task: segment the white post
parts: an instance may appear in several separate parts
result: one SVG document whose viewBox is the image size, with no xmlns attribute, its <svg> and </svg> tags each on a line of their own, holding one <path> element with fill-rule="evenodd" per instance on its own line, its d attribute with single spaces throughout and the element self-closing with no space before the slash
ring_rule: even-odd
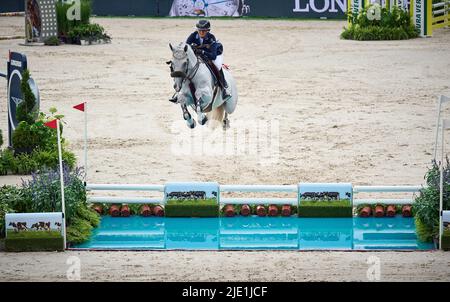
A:
<svg viewBox="0 0 450 302">
<path fill-rule="evenodd" d="M 440 119 L 440 115 L 443 102 L 444 103 L 450 101 L 450 98 L 447 97 L 443 95 L 441 95 L 438 101 L 438 110 L 436 126 L 435 139 L 434 154 L 433 159 L 436 160 L 438 143 L 438 135 Z"/>
<path fill-rule="evenodd" d="M 440 195 L 439 216 L 439 248 L 442 249 L 442 245 L 443 225 L 442 217 L 443 211 L 443 187 L 444 183 L 443 181 L 444 159 L 444 135 L 445 129 L 447 129 L 450 125 L 450 120 L 444 119 L 442 120 L 441 139 L 441 154 L 440 175 Z"/>
<path fill-rule="evenodd" d="M 60 123 L 59 119 L 56 120 L 57 128 L 57 132 L 58 148 L 58 152 L 60 171 L 60 175 L 61 195 L 61 201 L 63 217 L 63 224 L 62 228 L 63 230 L 63 234 L 64 250 L 66 247 L 66 226 L 65 207 L 64 186 L 64 181 L 63 177 L 64 177 L 63 173 L 62 156 L 61 142 L 60 135 Z"/>
<path fill-rule="evenodd" d="M 84 144 L 84 158 L 85 176 L 85 183 L 89 182 L 88 181 L 87 177 L 88 173 L 87 158 L 87 102 L 84 102 L 84 115 L 85 119 Z"/>
</svg>

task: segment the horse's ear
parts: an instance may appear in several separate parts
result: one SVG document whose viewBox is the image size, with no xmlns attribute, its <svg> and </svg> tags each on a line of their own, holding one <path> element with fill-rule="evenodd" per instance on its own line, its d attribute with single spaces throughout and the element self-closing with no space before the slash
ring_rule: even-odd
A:
<svg viewBox="0 0 450 302">
<path fill-rule="evenodd" d="M 184 50 L 184 52 L 187 52 L 188 48 L 188 45 L 185 45 Z"/>
<path fill-rule="evenodd" d="M 173 51 L 173 45 L 172 47 L 171 43 L 169 43 L 169 46 L 172 51 Z"/>
</svg>

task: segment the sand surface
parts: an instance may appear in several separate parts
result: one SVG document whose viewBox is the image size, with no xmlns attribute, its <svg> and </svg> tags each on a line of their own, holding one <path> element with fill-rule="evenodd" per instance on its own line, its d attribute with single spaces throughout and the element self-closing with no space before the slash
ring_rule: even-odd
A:
<svg viewBox="0 0 450 302">
<path fill-rule="evenodd" d="M 225 151 L 215 154 L 208 153 L 207 143 L 224 136 L 220 129 L 213 137 L 201 137 L 200 127 L 193 132 L 194 141 L 189 144 L 195 151 L 182 154 L 176 142 L 183 137 L 178 132 L 186 130 L 179 106 L 167 102 L 173 91 L 166 62 L 172 56 L 167 44 L 182 41 L 193 28 L 194 20 L 176 19 L 153 19 L 99 18 L 94 20 L 104 26 L 113 39 L 111 44 L 85 47 L 67 45 L 58 47 L 20 47 L 21 40 L 0 41 L 0 56 L 4 62 L 9 49 L 27 53 L 31 73 L 40 87 L 43 111 L 55 106 L 64 115 L 67 123 L 64 134 L 82 163 L 83 148 L 83 115 L 70 107 L 83 101 L 89 101 L 89 182 L 120 183 L 157 183 L 186 180 L 205 181 L 214 180 L 224 184 L 294 184 L 302 181 L 319 182 L 351 182 L 355 184 L 422 184 L 425 170 L 432 157 L 437 95 L 450 93 L 450 29 L 438 30 L 433 38 L 388 42 L 360 42 L 339 40 L 339 35 L 346 22 L 338 21 L 213 20 L 214 33 L 225 45 L 225 62 L 230 65 L 239 88 L 239 106 L 231 118 L 232 131 L 238 132 L 237 126 L 244 126 L 252 134 L 252 125 L 259 122 L 261 131 L 272 122 L 276 129 L 272 161 L 265 161 L 265 147 L 246 144 L 247 149 L 227 155 Z M 0 32 L 5 35 L 22 34 L 23 21 L 22 17 L 1 17 Z M 6 118 L 6 102 L 0 102 L 0 115 Z M 1 119 L 1 129 L 6 132 L 6 119 Z M 6 99 L 5 89 L 0 89 L 0 99 Z M 205 151 L 194 149 L 204 142 Z M 0 178 L 0 182 L 15 182 L 7 178 Z"/>
<path fill-rule="evenodd" d="M 292 252 L 211 252 L 203 251 L 189 252 L 183 251 L 161 252 L 78 252 L 73 251 L 62 253 L 0 253 L 0 281 L 67 281 L 67 271 L 74 263 L 73 256 L 78 257 L 81 281 L 99 281 L 103 280 L 114 281 L 431 281 L 450 281 L 450 258 L 447 253 L 441 252 Z M 379 280 L 374 279 L 376 275 L 373 264 L 379 262 Z"/>
<path fill-rule="evenodd" d="M 300 182 L 351 182 L 355 184 L 416 185 L 423 183 L 423 176 L 432 158 L 437 97 L 441 94 L 450 95 L 450 29 L 437 30 L 433 38 L 386 42 L 360 42 L 339 40 L 344 21 L 213 20 L 214 33 L 225 44 L 225 59 L 237 81 L 239 92 L 239 105 L 231 118 L 231 134 L 242 139 L 242 128 L 249 136 L 273 124 L 271 149 L 248 138 L 230 145 L 233 152 L 212 154 L 209 142 L 223 139 L 222 129 L 211 132 L 196 128 L 187 144 L 179 148 L 178 141 L 188 136 L 180 108 L 166 101 L 172 94 L 172 82 L 166 62 L 172 56 L 167 43 L 183 41 L 193 28 L 194 20 L 178 19 L 156 19 L 96 18 L 113 38 L 112 44 L 92 46 L 28 47 L 18 45 L 22 40 L 0 41 L 0 58 L 4 63 L 9 49 L 26 53 L 32 75 L 40 87 L 42 111 L 54 106 L 65 116 L 65 135 L 82 165 L 83 143 L 83 115 L 70 107 L 84 101 L 89 101 L 89 158 L 88 181 L 100 183 L 163 183 L 167 181 L 217 181 L 223 184 L 294 184 Z M 0 280 L 65 280 L 65 260 L 71 255 L 78 255 L 82 262 L 82 279 L 90 280 L 366 280 L 368 253 L 310 252 L 190 252 L 108 253 L 68 252 L 69 253 L 0 254 Z M 382 280 L 450 280 L 449 255 L 437 252 L 399 253 L 378 253 L 382 264 Z M 23 35 L 23 17 L 0 17 L 0 36 Z M 0 103 L 0 126 L 5 134 L 7 109 L 4 101 Z M 20 183 L 20 176 L 0 177 L 0 184 Z M 5 100 L 7 91 L 0 88 L 0 100 Z M 230 259 L 230 266 L 224 264 L 224 259 Z M 258 266 L 259 260 L 267 264 Z"/>
</svg>

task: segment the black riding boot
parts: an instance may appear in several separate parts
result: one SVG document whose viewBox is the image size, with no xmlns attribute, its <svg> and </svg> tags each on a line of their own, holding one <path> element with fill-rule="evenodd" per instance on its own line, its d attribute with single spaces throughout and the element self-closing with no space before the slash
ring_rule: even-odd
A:
<svg viewBox="0 0 450 302">
<path fill-rule="evenodd" d="M 178 93 L 176 93 L 168 100 L 171 102 L 176 104 L 178 101 Z"/>
<path fill-rule="evenodd" d="M 231 96 L 228 91 L 228 84 L 227 84 L 223 70 L 223 67 L 219 72 L 219 80 L 220 84 L 222 87 L 222 99 L 225 100 L 231 97 Z"/>
</svg>

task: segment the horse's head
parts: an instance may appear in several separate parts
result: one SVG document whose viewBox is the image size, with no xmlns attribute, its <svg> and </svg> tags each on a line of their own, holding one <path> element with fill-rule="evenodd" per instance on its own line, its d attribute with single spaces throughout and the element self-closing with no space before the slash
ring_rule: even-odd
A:
<svg viewBox="0 0 450 302">
<path fill-rule="evenodd" d="M 170 65 L 171 75 L 175 82 L 174 87 L 177 92 L 181 89 L 181 85 L 183 80 L 187 76 L 189 67 L 189 58 L 192 51 L 191 47 L 187 44 L 182 42 L 178 45 L 174 47 L 170 43 L 169 46 L 172 52 L 172 60 L 166 63 Z"/>
</svg>

